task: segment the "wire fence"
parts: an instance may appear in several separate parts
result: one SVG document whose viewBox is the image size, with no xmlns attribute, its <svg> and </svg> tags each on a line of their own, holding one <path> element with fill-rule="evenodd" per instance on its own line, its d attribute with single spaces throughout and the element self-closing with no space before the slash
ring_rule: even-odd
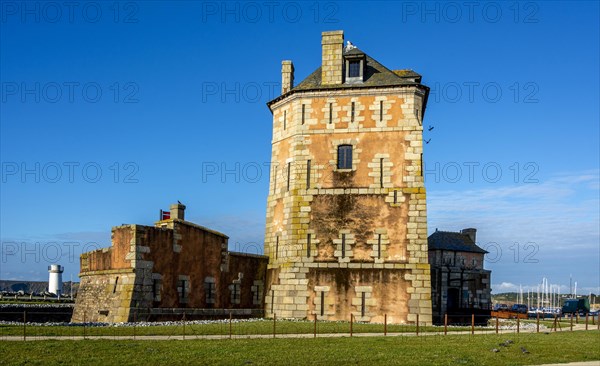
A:
<svg viewBox="0 0 600 366">
<path fill-rule="evenodd" d="M 35 317 L 28 311 L 20 312 L 2 312 L 3 319 L 9 317 L 14 320 L 0 322 L 0 339 L 7 340 L 63 339 L 192 339 L 272 338 L 283 337 L 297 337 L 308 338 L 346 336 L 443 336 L 455 334 L 482 335 L 543 333 L 600 329 L 600 323 L 597 316 L 540 318 L 528 319 L 505 319 L 473 314 L 469 317 L 464 315 L 444 315 L 442 325 L 427 324 L 416 317 L 416 321 L 403 324 L 389 324 L 387 314 L 382 323 L 371 323 L 357 322 L 352 314 L 347 321 L 307 320 L 280 319 L 275 316 L 269 319 L 263 318 L 235 319 L 231 313 L 228 319 L 210 320 L 190 320 L 185 311 L 178 320 L 158 322 L 137 322 L 109 324 L 105 323 L 33 322 L 35 318 L 66 316 L 71 313 L 51 312 L 35 312 Z"/>
</svg>

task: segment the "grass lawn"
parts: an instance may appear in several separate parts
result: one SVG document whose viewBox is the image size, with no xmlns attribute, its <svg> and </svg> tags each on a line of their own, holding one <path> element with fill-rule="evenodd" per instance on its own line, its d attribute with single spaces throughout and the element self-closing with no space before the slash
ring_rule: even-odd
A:
<svg viewBox="0 0 600 366">
<path fill-rule="evenodd" d="M 166 364 L 281 365 L 316 364 L 320 365 L 343 364 L 462 365 L 521 365 L 578 361 L 600 360 L 600 331 L 555 333 L 467 336 L 451 335 L 447 336 L 342 338 L 292 339 L 199 340 L 129 341 L 99 340 L 76 341 L 66 340 L 18 342 L 8 341 L 0 343 L 2 362 L 8 364 L 53 364 L 110 365 Z M 497 345 L 510 338 L 514 343 L 505 348 Z M 530 353 L 524 354 L 520 347 L 525 347 Z M 490 351 L 494 348 L 501 349 L 497 353 Z"/>
<path fill-rule="evenodd" d="M 570 329 L 571 320 L 568 318 L 557 318 L 557 323 L 556 325 L 558 329 Z M 554 319 L 540 319 L 539 324 L 547 327 L 548 328 L 554 328 Z M 588 319 L 588 325 L 589 329 L 598 329 L 598 321 L 597 317 L 594 318 L 590 317 Z M 580 317 L 578 321 L 574 319 L 572 323 L 574 327 L 578 324 L 583 324 L 584 326 L 586 321 L 585 317 Z M 524 323 L 530 323 L 534 324 L 538 321 L 535 319 L 529 319 L 521 321 Z M 514 319 L 512 322 L 515 323 Z"/>
</svg>

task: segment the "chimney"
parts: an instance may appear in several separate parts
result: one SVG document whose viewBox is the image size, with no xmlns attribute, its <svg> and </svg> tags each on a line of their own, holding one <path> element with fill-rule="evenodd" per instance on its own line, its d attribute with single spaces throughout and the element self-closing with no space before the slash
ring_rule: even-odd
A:
<svg viewBox="0 0 600 366">
<path fill-rule="evenodd" d="M 343 45 L 344 39 L 343 30 L 337 31 L 322 32 L 322 66 L 321 85 L 337 85 L 342 84 L 343 78 Z"/>
<path fill-rule="evenodd" d="M 186 206 L 180 203 L 176 204 L 172 204 L 170 207 L 170 219 L 175 219 L 184 220 L 184 212 L 186 208 Z"/>
<path fill-rule="evenodd" d="M 292 61 L 288 60 L 284 60 L 282 63 L 282 86 L 281 93 L 282 95 L 286 93 L 292 89 L 294 85 L 294 67 Z"/>
<path fill-rule="evenodd" d="M 468 235 L 473 242 L 474 243 L 476 243 L 476 233 L 477 229 L 473 228 L 467 228 L 462 230 L 461 229 L 461 234 L 466 235 Z"/>
</svg>

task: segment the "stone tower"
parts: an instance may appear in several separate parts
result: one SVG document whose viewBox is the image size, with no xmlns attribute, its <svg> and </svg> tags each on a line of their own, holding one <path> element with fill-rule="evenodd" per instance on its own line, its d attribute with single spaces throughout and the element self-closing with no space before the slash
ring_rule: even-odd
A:
<svg viewBox="0 0 600 366">
<path fill-rule="evenodd" d="M 294 87 L 294 67 L 291 61 L 282 61 L 282 95 L 267 103 L 273 115 L 272 162 L 266 219 L 265 254 L 269 256 L 265 304 L 265 316 L 330 320 L 349 320 L 352 314 L 357 321 L 382 322 L 386 314 L 390 323 L 415 322 L 431 324 L 431 289 L 427 242 L 426 199 L 422 169 L 422 124 L 429 88 L 421 84 L 421 76 L 410 70 L 390 70 L 350 43 L 344 47 L 343 30 L 322 33 L 322 66 Z"/>
</svg>

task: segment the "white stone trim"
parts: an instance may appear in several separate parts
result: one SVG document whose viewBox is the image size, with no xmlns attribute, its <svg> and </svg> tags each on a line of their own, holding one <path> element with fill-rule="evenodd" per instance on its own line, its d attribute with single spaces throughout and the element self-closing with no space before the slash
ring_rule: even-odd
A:
<svg viewBox="0 0 600 366">
<path fill-rule="evenodd" d="M 372 286 L 354 286 L 355 294 L 351 301 L 351 305 L 355 307 L 356 310 L 352 312 L 356 321 L 363 322 L 369 322 L 374 313 L 370 311 L 373 307 L 377 306 L 377 302 L 372 296 Z M 363 292 L 365 297 L 364 308 L 364 316 L 362 311 L 363 303 Z"/>
<path fill-rule="evenodd" d="M 313 288 L 314 294 L 313 302 L 314 308 L 312 314 L 317 317 L 317 320 L 327 320 L 329 316 L 335 315 L 335 303 L 328 298 L 330 294 L 330 286 L 316 286 Z M 322 295 L 324 299 L 323 310 L 323 315 L 321 313 Z"/>
<path fill-rule="evenodd" d="M 372 245 L 371 257 L 373 257 L 375 263 L 384 263 L 387 256 L 387 248 L 389 244 L 389 238 L 387 233 L 387 229 L 383 228 L 375 229 L 374 235 L 372 239 L 367 240 L 367 244 Z M 379 255 L 381 249 L 381 255 Z M 381 243 L 381 248 L 379 247 Z"/>
<path fill-rule="evenodd" d="M 338 238 L 333 240 L 333 243 L 335 246 L 334 256 L 337 258 L 339 263 L 349 263 L 353 255 L 352 247 L 355 243 L 355 239 L 354 234 L 351 233 L 350 230 L 344 229 L 339 232 Z"/>
<path fill-rule="evenodd" d="M 332 158 L 329 163 L 334 172 L 345 172 L 356 171 L 360 162 L 359 157 L 362 149 L 358 148 L 358 139 L 354 138 L 349 138 L 347 139 L 335 139 L 331 140 L 331 146 L 330 151 Z M 337 165 L 338 161 L 338 147 L 342 145 L 352 145 L 352 169 L 338 169 Z"/>
</svg>

